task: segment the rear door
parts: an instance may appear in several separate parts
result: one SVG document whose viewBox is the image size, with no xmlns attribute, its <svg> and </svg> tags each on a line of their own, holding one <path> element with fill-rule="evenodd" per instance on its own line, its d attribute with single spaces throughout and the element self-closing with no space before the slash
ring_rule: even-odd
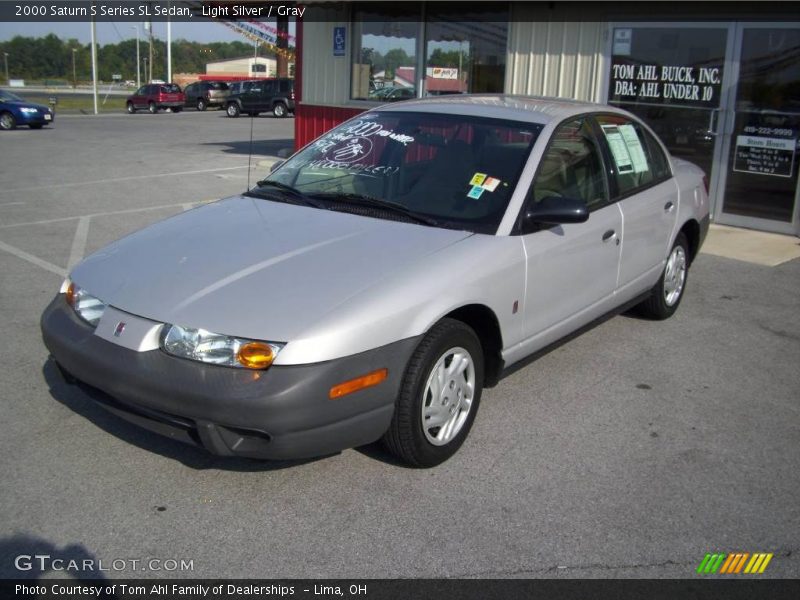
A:
<svg viewBox="0 0 800 600">
<path fill-rule="evenodd" d="M 638 122 L 621 115 L 597 115 L 598 133 L 613 174 L 611 184 L 612 194 L 622 210 L 623 220 L 619 282 L 618 286 L 621 293 L 631 296 L 652 287 L 663 267 L 677 221 L 679 194 L 676 183 L 671 174 L 668 160 L 661 147 L 649 131 Z"/>
<path fill-rule="evenodd" d="M 268 111 L 272 109 L 272 101 L 277 92 L 277 81 L 272 80 L 262 82 L 262 92 L 259 98 L 259 110 L 264 111 Z"/>
<path fill-rule="evenodd" d="M 622 230 L 622 214 L 618 205 L 611 202 L 602 147 L 597 139 L 595 126 L 590 117 L 582 116 L 563 123 L 555 130 L 548 147 L 540 162 L 523 211 L 546 198 L 572 198 L 584 201 L 590 210 L 590 216 L 585 223 L 541 227 L 522 235 L 527 261 L 527 273 L 524 312 L 524 335 L 528 351 L 536 350 L 605 313 L 611 306 L 616 287 L 620 254 L 619 236 Z"/>
</svg>

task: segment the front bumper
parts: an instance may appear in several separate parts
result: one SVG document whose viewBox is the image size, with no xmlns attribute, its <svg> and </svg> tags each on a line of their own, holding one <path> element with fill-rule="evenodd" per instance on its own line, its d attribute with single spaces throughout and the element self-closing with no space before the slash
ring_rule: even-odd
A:
<svg viewBox="0 0 800 600">
<path fill-rule="evenodd" d="M 55 119 L 55 115 L 52 113 L 47 113 L 42 111 L 38 111 L 35 113 L 20 112 L 16 119 L 18 125 L 44 125 L 52 123 Z M 50 115 L 50 119 L 46 119 L 46 115 Z"/>
<path fill-rule="evenodd" d="M 291 366 L 274 365 L 265 372 L 208 365 L 171 356 L 159 350 L 136 352 L 94 336 L 93 329 L 77 317 L 59 294 L 42 314 L 41 325 L 44 343 L 62 370 L 77 381 L 90 396 L 106 408 L 129 421 L 174 439 L 203 447 L 216 455 L 276 459 L 293 459 L 324 455 L 373 442 L 381 437 L 390 424 L 406 364 L 420 338 L 410 338 L 362 353 L 322 363 Z M 388 368 L 388 378 L 378 386 L 362 390 L 336 400 L 328 399 L 331 386 L 381 368 Z"/>
</svg>

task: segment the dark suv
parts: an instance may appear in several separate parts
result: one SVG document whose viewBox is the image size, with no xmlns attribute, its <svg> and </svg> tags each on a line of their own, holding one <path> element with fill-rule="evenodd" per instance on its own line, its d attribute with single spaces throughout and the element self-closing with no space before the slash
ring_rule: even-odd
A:
<svg viewBox="0 0 800 600">
<path fill-rule="evenodd" d="M 231 90 L 226 103 L 226 110 L 229 117 L 236 118 L 243 112 L 256 117 L 259 113 L 272 111 L 275 117 L 283 118 L 295 110 L 294 90 L 294 80 L 287 78 L 278 78 L 237 82 L 231 85 Z"/>
<path fill-rule="evenodd" d="M 210 106 L 215 106 L 224 107 L 229 93 L 229 87 L 227 83 L 222 81 L 199 81 L 189 84 L 184 88 L 185 100 L 185 105 L 191 107 L 196 107 L 198 111 L 203 111 Z"/>
<path fill-rule="evenodd" d="M 147 109 L 151 113 L 156 113 L 160 109 L 170 109 L 174 112 L 180 112 L 184 105 L 184 95 L 179 86 L 175 84 L 149 84 L 143 86 L 133 94 L 126 99 L 126 108 L 128 113 L 133 114 L 139 109 Z"/>
</svg>

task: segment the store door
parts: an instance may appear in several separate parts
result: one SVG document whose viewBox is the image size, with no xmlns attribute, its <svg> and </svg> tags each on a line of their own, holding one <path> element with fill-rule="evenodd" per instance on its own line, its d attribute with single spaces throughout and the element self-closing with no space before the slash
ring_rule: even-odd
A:
<svg viewBox="0 0 800 600">
<path fill-rule="evenodd" d="M 796 235 L 800 234 L 798 211 L 798 144 L 800 140 L 800 23 L 780 24 L 742 23 L 736 25 L 734 55 L 736 62 L 733 69 L 735 85 L 731 87 L 728 103 L 732 108 L 725 121 L 723 151 L 725 169 L 720 170 L 718 188 L 724 191 L 721 202 L 717 203 L 716 222 Z"/>
<path fill-rule="evenodd" d="M 609 71 L 608 102 L 638 115 L 655 131 L 673 156 L 688 160 L 703 169 L 710 184 L 712 204 L 717 192 L 716 180 L 722 155 L 721 125 L 725 122 L 727 99 L 723 91 L 730 87 L 734 28 L 732 23 L 632 23 L 612 25 L 610 43 L 611 62 Z"/>
</svg>

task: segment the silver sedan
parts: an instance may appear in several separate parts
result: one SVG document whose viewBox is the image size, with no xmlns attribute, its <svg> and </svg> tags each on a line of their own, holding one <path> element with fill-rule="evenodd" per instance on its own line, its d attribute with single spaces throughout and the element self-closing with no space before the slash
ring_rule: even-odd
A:
<svg viewBox="0 0 800 600">
<path fill-rule="evenodd" d="M 685 291 L 688 269 L 703 241 L 710 218 L 704 174 L 693 165 L 672 157 L 651 130 L 631 114 L 609 106 L 523 97 L 491 95 L 441 97 L 389 105 L 360 114 L 301 149 L 248 192 L 180 214 L 113 243 L 77 265 L 41 318 L 44 341 L 63 373 L 104 406 L 139 425 L 219 454 L 281 459 L 322 455 L 381 440 L 392 453 L 411 465 L 429 467 L 448 459 L 463 443 L 477 415 L 483 386 L 495 384 L 507 367 L 605 315 L 635 305 L 650 318 L 665 319 L 675 312 Z"/>
</svg>

